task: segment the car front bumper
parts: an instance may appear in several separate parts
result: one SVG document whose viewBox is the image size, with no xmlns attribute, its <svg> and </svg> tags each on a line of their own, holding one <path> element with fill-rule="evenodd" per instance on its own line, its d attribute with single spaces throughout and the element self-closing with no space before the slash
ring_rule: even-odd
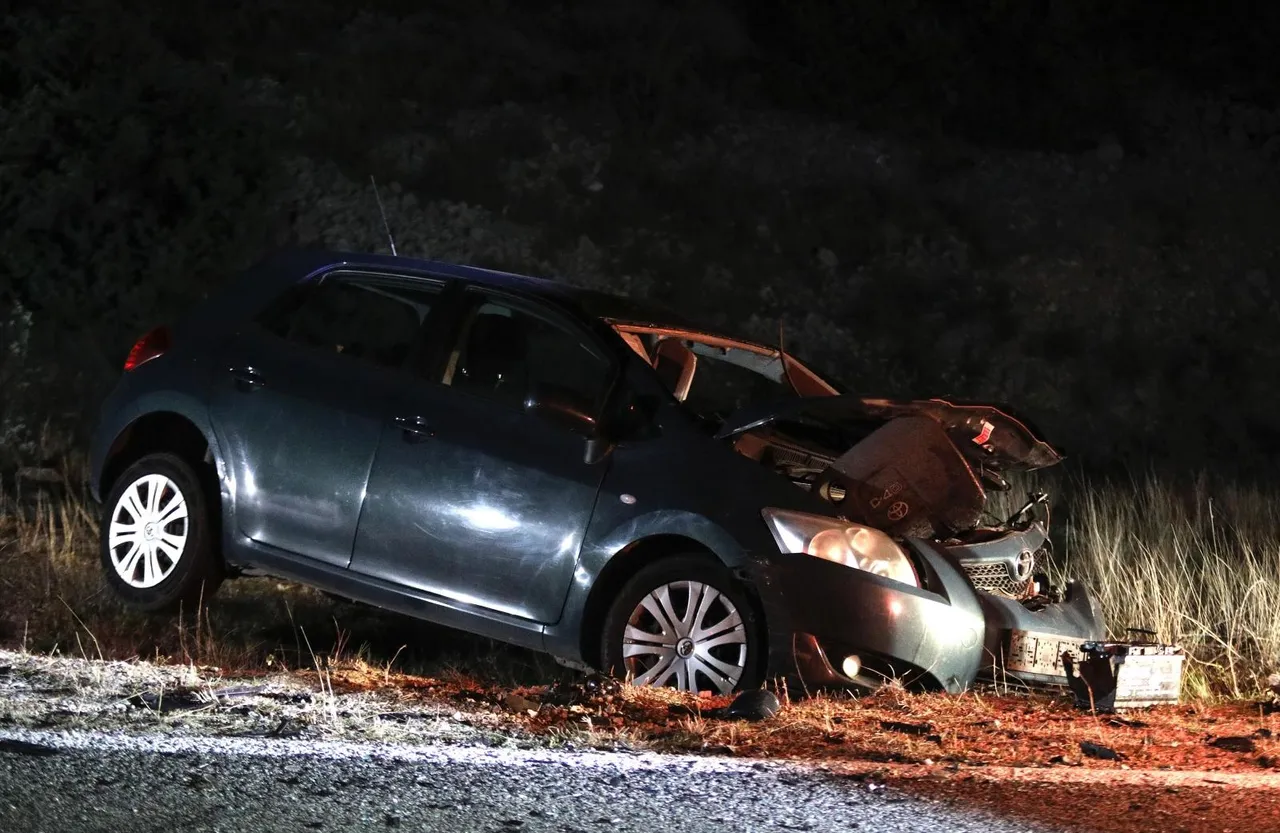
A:
<svg viewBox="0 0 1280 833">
<path fill-rule="evenodd" d="M 1025 654 L 1028 633 L 1055 652 L 1058 638 L 1067 645 L 1106 637 L 1100 610 L 1082 584 L 1069 584 L 1065 599 L 1034 611 L 1019 602 L 975 590 L 955 562 L 927 543 L 918 541 L 910 544 L 926 589 L 913 587 L 807 555 L 773 555 L 754 561 L 748 571 L 763 606 L 769 633 L 769 678 L 793 678 L 806 688 L 873 688 L 891 678 L 910 686 L 959 693 L 984 676 L 1028 684 L 1067 684 L 1059 662 L 1030 671 L 1028 665 L 1006 662 L 1012 643 Z"/>
</svg>

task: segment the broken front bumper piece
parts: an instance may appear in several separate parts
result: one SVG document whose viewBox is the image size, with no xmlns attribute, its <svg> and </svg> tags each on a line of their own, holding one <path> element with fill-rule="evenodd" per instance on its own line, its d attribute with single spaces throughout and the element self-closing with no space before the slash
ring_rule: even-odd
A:
<svg viewBox="0 0 1280 833">
<path fill-rule="evenodd" d="M 917 588 L 807 555 L 785 555 L 758 560 L 751 571 L 770 625 L 770 676 L 797 677 L 806 688 L 875 688 L 894 679 L 909 687 L 960 693 L 982 677 L 1010 683 L 1069 685 L 1057 643 L 1078 647 L 1081 643 L 1106 638 L 1100 610 L 1082 585 L 1069 584 L 1064 600 L 1033 611 L 1018 601 L 975 590 L 955 562 L 924 541 L 910 541 L 925 588 Z M 1025 645 L 1027 637 L 1052 641 L 1055 654 L 1036 649 L 1030 655 L 1010 656 L 1010 646 Z"/>
<path fill-rule="evenodd" d="M 1183 648 L 1158 643 L 1108 642 L 1085 642 L 1078 650 L 1063 657 L 1076 707 L 1081 709 L 1101 712 L 1179 702 L 1185 655 Z"/>
</svg>

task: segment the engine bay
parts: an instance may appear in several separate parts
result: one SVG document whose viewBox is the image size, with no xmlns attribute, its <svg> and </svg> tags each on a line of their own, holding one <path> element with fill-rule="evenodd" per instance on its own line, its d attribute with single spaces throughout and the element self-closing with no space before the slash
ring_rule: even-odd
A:
<svg viewBox="0 0 1280 833">
<path fill-rule="evenodd" d="M 854 522 L 874 526 L 892 534 L 928 538 L 951 552 L 977 590 L 1020 601 L 1033 608 L 1054 602 L 1058 595 L 1042 571 L 1051 554 L 1048 532 L 1048 496 L 1031 494 L 1021 508 L 1007 519 L 996 519 L 985 513 L 988 490 L 1008 491 L 1009 483 L 995 471 L 983 478 L 967 460 L 958 459 L 953 442 L 922 423 L 909 421 L 879 435 L 882 445 L 879 455 L 861 455 L 855 462 L 866 465 L 838 467 L 843 455 L 831 454 L 830 446 L 856 438 L 855 447 L 889 424 L 842 426 L 838 438 L 829 431 L 816 431 L 809 426 L 768 426 L 741 433 L 733 439 L 733 450 L 789 479 L 796 487 L 815 493 L 843 510 L 841 514 Z M 903 464 L 903 445 L 926 449 L 929 459 L 947 461 L 943 468 L 913 478 L 911 468 Z M 908 521 L 913 500 L 930 511 L 921 519 Z M 940 486 L 933 482 L 940 474 L 956 482 Z M 944 504 L 952 496 L 961 504 L 961 512 Z"/>
</svg>

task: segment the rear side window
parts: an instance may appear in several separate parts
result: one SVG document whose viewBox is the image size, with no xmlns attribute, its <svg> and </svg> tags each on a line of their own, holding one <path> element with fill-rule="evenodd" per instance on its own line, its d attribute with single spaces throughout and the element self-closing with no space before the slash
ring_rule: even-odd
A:
<svg viewBox="0 0 1280 833">
<path fill-rule="evenodd" d="M 440 288 L 429 285 L 411 286 L 390 281 L 329 275 L 318 284 L 295 288 L 279 298 L 258 317 L 257 323 L 267 331 L 285 340 L 319 352 L 347 356 L 383 367 L 402 367 L 412 350 L 424 323 L 439 295 Z"/>
<path fill-rule="evenodd" d="M 607 396 L 614 369 L 609 358 L 587 335 L 559 322 L 556 317 L 504 299 L 490 298 L 472 306 L 464 322 L 460 339 L 449 358 L 444 381 L 455 388 L 517 408 L 522 407 L 527 395 L 539 389 L 572 399 L 584 413 L 599 414 Z"/>
</svg>

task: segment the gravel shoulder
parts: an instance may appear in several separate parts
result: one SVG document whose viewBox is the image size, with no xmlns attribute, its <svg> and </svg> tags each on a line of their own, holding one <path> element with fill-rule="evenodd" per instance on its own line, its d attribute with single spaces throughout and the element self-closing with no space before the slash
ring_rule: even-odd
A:
<svg viewBox="0 0 1280 833">
<path fill-rule="evenodd" d="M 630 830 L 896 830 L 1025 831 L 1026 825 L 1003 822 L 987 811 L 951 807 L 874 783 L 788 764 L 752 763 L 688 756 L 506 749 L 465 746 L 368 745 L 337 741 L 153 737 L 0 729 L 0 829 L 63 833 L 122 830 L 255 831 L 371 829 L 553 831 Z"/>
<path fill-rule="evenodd" d="M 606 828 L 656 830 L 893 830 L 1234 831 L 1280 831 L 1280 773 L 1270 770 L 1145 769 L 1140 767 L 940 765 L 887 760 L 776 760 L 765 755 L 665 754 L 628 741 L 626 732 L 524 732 L 498 712 L 395 688 L 342 692 L 290 674 L 227 679 L 216 669 L 131 662 L 102 662 L 0 651 L 0 831 L 179 830 L 435 829 L 584 831 Z"/>
</svg>

